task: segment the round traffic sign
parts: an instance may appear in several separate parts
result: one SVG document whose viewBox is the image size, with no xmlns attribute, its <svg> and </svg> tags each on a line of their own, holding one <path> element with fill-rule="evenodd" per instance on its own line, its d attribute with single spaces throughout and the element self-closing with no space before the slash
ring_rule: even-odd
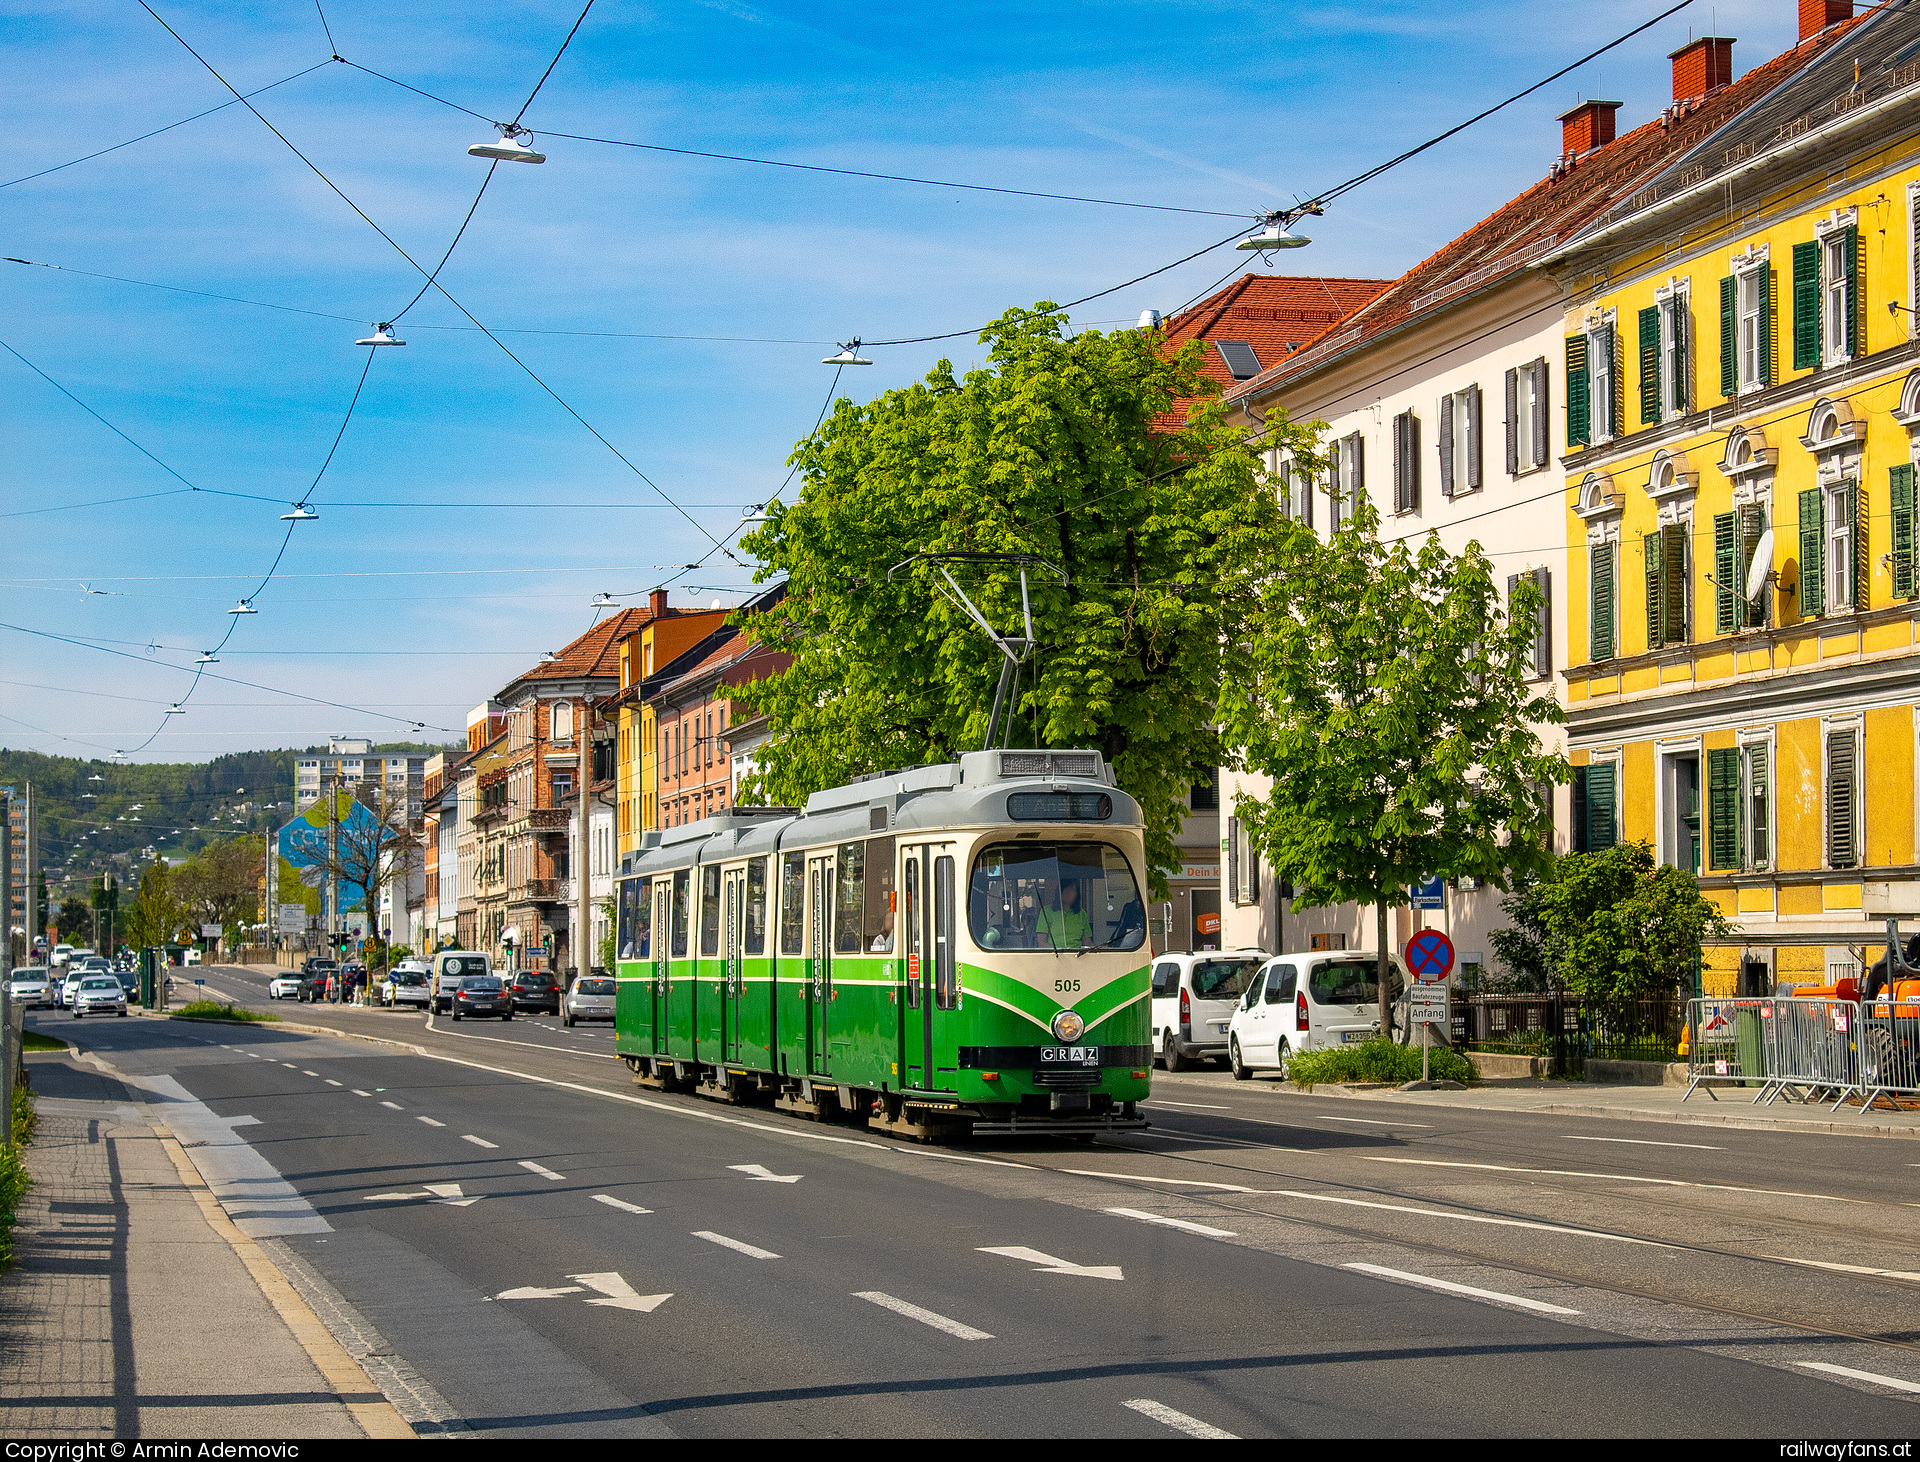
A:
<svg viewBox="0 0 1920 1462">
<path fill-rule="evenodd" d="M 1416 981 L 1430 983 L 1443 982 L 1455 962 L 1455 951 L 1451 939 L 1442 931 L 1430 929 L 1415 934 L 1407 943 L 1404 954 L 1406 965 Z"/>
</svg>

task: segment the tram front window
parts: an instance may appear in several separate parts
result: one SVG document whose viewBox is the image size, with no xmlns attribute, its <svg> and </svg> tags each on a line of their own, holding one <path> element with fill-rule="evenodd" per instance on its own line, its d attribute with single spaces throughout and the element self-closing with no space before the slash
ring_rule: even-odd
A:
<svg viewBox="0 0 1920 1462">
<path fill-rule="evenodd" d="M 968 913 L 974 941 L 982 948 L 1027 951 L 1062 950 L 1134 950 L 1145 941 L 1144 906 L 1132 872 L 1122 852 L 1104 843 L 1050 843 L 1024 842 L 989 845 L 974 861 Z"/>
</svg>

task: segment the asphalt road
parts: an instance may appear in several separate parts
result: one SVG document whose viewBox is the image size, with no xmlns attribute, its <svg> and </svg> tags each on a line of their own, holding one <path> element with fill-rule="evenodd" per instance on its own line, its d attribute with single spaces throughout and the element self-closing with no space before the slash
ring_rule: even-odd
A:
<svg viewBox="0 0 1920 1462">
<path fill-rule="evenodd" d="M 1157 1075 L 1150 1131 L 1096 1143 L 1002 1143 L 931 1149 L 774 1113 L 636 1090 L 604 1029 L 563 1030 L 550 1018 L 481 1023 L 282 1002 L 278 1014 L 407 1042 L 426 1054 L 254 1026 L 31 1017 L 140 1084 L 171 1078 L 263 1156 L 317 1221 L 276 1241 L 333 1287 L 471 1430 L 499 1435 L 1271 1436 L 1490 1435 L 1909 1436 L 1920 1418 L 1920 1144 L 1438 1108 L 1393 1109 Z M 266 970 L 206 970 L 209 988 L 263 1007 Z"/>
</svg>

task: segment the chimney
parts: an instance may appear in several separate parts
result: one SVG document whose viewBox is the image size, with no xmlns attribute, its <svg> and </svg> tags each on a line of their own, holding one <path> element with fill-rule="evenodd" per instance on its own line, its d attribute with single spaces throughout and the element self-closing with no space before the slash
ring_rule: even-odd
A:
<svg viewBox="0 0 1920 1462">
<path fill-rule="evenodd" d="M 1683 102 L 1700 98 L 1733 80 L 1732 53 L 1735 37 L 1702 36 L 1670 54 L 1672 69 L 1673 101 Z"/>
<path fill-rule="evenodd" d="M 1803 41 L 1840 22 L 1850 19 L 1853 11 L 1852 0 L 1799 0 L 1798 12 L 1799 22 L 1799 38 Z"/>
<path fill-rule="evenodd" d="M 1615 137 L 1615 115 L 1622 102 L 1591 99 L 1560 115 L 1563 126 L 1563 155 L 1580 156 L 1594 148 L 1610 143 Z"/>
<path fill-rule="evenodd" d="M 649 618 L 654 619 L 662 618 L 667 612 L 668 590 L 661 588 L 652 590 L 649 597 Z"/>
</svg>

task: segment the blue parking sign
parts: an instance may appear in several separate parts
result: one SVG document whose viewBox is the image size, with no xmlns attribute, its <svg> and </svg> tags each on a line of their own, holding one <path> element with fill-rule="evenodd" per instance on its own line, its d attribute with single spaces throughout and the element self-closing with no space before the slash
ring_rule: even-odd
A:
<svg viewBox="0 0 1920 1462">
<path fill-rule="evenodd" d="M 1439 910 L 1445 907 L 1444 884 L 1442 878 L 1436 876 L 1409 887 L 1412 908 L 1423 910 Z"/>
</svg>

